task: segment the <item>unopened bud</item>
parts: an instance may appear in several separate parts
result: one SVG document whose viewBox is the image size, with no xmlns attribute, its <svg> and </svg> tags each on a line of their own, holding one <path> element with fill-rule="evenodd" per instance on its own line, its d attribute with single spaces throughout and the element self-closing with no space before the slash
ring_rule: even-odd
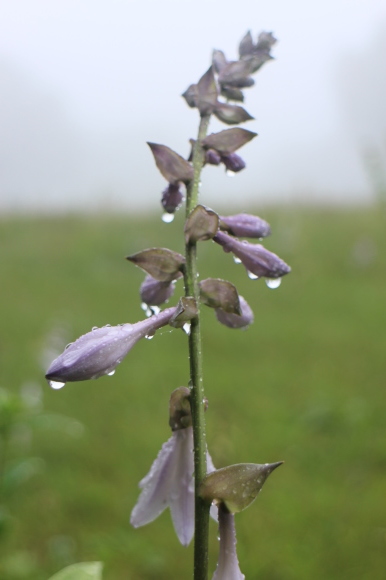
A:
<svg viewBox="0 0 386 580">
<path fill-rule="evenodd" d="M 245 213 L 241 213 L 230 216 L 220 216 L 220 229 L 224 230 L 235 236 L 240 237 L 260 238 L 268 236 L 271 232 L 269 224 L 260 217 Z"/>
<path fill-rule="evenodd" d="M 180 206 L 183 201 L 184 197 L 181 191 L 178 183 L 176 184 L 170 183 L 167 188 L 163 192 L 161 202 L 162 206 L 167 213 L 173 214 Z"/>
<path fill-rule="evenodd" d="M 239 155 L 235 153 L 230 153 L 232 154 L 222 156 L 222 161 L 224 164 L 227 170 L 231 172 L 236 173 L 240 171 L 245 168 L 246 165 L 244 161 Z"/>
<path fill-rule="evenodd" d="M 291 268 L 280 258 L 275 254 L 267 250 L 260 244 L 253 244 L 245 240 L 241 241 L 221 231 L 219 231 L 214 238 L 214 241 L 222 246 L 225 252 L 232 252 L 243 264 L 249 273 L 255 277 L 279 278 L 290 272 Z"/>
<path fill-rule="evenodd" d="M 239 297 L 236 287 L 228 281 L 220 279 L 208 278 L 209 279 L 202 280 L 199 285 L 200 289 L 200 296 L 202 303 L 212 308 L 221 309 L 226 313 L 231 313 L 235 315 L 241 315 L 241 311 Z"/>
<path fill-rule="evenodd" d="M 233 313 L 227 312 L 221 308 L 216 308 L 215 310 L 216 316 L 218 321 L 228 327 L 234 329 L 244 329 L 254 322 L 254 315 L 252 310 L 247 302 L 243 297 L 239 295 L 240 315 Z"/>
<path fill-rule="evenodd" d="M 175 287 L 173 282 L 166 281 L 160 281 L 156 279 L 149 275 L 147 275 L 140 287 L 140 296 L 142 302 L 149 306 L 159 306 L 168 301 L 172 297 L 174 293 Z"/>
<path fill-rule="evenodd" d="M 221 157 L 219 153 L 214 149 L 209 149 L 205 151 L 205 163 L 218 166 L 221 162 Z"/>
</svg>

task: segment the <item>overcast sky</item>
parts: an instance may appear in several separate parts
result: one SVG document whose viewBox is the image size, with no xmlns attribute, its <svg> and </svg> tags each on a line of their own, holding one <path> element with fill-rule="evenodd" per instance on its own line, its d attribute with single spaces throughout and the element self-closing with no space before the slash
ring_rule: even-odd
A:
<svg viewBox="0 0 386 580">
<path fill-rule="evenodd" d="M 180 94 L 208 68 L 213 48 L 223 49 L 229 59 L 237 58 L 237 44 L 249 28 L 255 37 L 262 30 L 273 31 L 279 41 L 272 51 L 276 60 L 266 64 L 256 76 L 256 86 L 246 91 L 245 108 L 257 119 L 244 126 L 260 135 L 241 151 L 248 168 L 231 179 L 220 168 L 208 167 L 203 175 L 203 200 L 214 205 L 220 199 L 241 209 L 242 204 L 300 200 L 315 202 L 369 201 L 375 192 L 364 163 L 364 151 L 372 148 L 386 164 L 386 117 L 384 104 L 386 96 L 386 4 L 384 0 L 325 0 L 319 3 L 302 0 L 237 0 L 0 0 L 0 210 L 24 209 L 43 210 L 81 208 L 156 208 L 165 182 L 157 172 L 145 141 L 165 143 L 185 156 L 188 152 L 188 140 L 196 134 L 197 112 L 187 107 Z M 217 122 L 211 125 L 212 132 L 226 127 Z"/>
</svg>

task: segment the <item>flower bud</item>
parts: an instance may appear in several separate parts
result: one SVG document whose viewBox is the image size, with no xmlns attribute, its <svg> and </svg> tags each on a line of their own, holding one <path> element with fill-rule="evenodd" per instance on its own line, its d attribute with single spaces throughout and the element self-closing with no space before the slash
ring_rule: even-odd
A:
<svg viewBox="0 0 386 580">
<path fill-rule="evenodd" d="M 149 275 L 147 275 L 140 287 L 140 296 L 142 302 L 149 306 L 159 306 L 168 301 L 172 297 L 174 293 L 175 287 L 173 282 L 168 282 L 160 281 L 156 279 Z"/>
<path fill-rule="evenodd" d="M 206 73 L 202 76 L 197 85 L 197 106 L 200 112 L 201 116 L 210 115 L 213 111 L 217 104 L 218 94 L 217 86 L 215 80 L 213 71 L 213 67 L 211 66 Z"/>
<path fill-rule="evenodd" d="M 268 464 L 256 464 L 248 463 L 232 465 L 221 469 L 216 470 L 208 474 L 201 484 L 199 492 L 201 497 L 209 502 L 223 503 L 230 513 L 236 513 L 242 511 L 254 501 L 261 490 L 265 481 L 272 471 L 282 464 L 283 462 Z"/>
<path fill-rule="evenodd" d="M 209 149 L 205 151 L 205 163 L 218 166 L 221 162 L 221 157 L 219 153 L 214 149 Z"/>
<path fill-rule="evenodd" d="M 236 173 L 240 171 L 245 168 L 246 165 L 244 161 L 239 155 L 235 153 L 230 153 L 232 154 L 222 156 L 222 161 L 224 164 L 226 168 L 226 170 L 231 172 Z"/>
<path fill-rule="evenodd" d="M 220 229 L 225 230 L 232 235 L 240 237 L 261 238 L 270 235 L 271 231 L 269 224 L 260 217 L 245 213 L 241 213 L 230 216 L 220 216 Z"/>
<path fill-rule="evenodd" d="M 120 326 L 107 326 L 95 329 L 79 338 L 73 343 L 67 346 L 63 353 L 52 362 L 45 376 L 48 381 L 67 383 L 66 382 L 94 379 L 113 372 L 118 365 L 138 341 L 146 336 L 154 334 L 157 329 L 168 324 L 177 309 L 173 307 L 165 310 L 145 320 L 132 324 L 124 324 Z"/>
<path fill-rule="evenodd" d="M 161 204 L 164 209 L 167 213 L 173 214 L 180 206 L 183 201 L 184 197 L 181 191 L 178 183 L 174 184 L 173 183 L 169 183 L 168 187 L 163 191 L 162 195 Z"/>
<path fill-rule="evenodd" d="M 243 297 L 239 295 L 239 301 L 241 313 L 240 315 L 233 313 L 227 312 L 221 308 L 216 308 L 215 310 L 216 316 L 218 321 L 228 327 L 234 329 L 244 329 L 254 322 L 254 315 L 252 310 L 246 301 Z"/>
<path fill-rule="evenodd" d="M 232 252 L 238 258 L 239 258 L 249 273 L 255 277 L 279 278 L 291 271 L 291 268 L 275 254 L 267 250 L 260 244 L 252 244 L 244 240 L 241 241 L 223 232 L 219 231 L 213 239 L 214 241 L 222 246 L 225 252 Z"/>
</svg>

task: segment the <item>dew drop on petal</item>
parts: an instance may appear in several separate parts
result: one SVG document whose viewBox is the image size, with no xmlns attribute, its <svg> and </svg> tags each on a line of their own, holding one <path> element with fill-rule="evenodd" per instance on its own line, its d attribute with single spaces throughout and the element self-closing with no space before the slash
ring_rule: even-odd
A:
<svg viewBox="0 0 386 580">
<path fill-rule="evenodd" d="M 55 390 L 58 390 L 64 387 L 66 383 L 64 382 L 55 381 L 49 380 L 51 381 L 48 381 L 51 388 Z"/>
<path fill-rule="evenodd" d="M 184 331 L 189 337 L 191 329 L 191 324 L 188 322 L 186 323 L 182 326 L 183 331 Z"/>
<path fill-rule="evenodd" d="M 161 218 L 164 223 L 171 223 L 174 219 L 174 215 L 173 213 L 169 213 L 165 212 L 162 216 Z"/>
<path fill-rule="evenodd" d="M 96 327 L 95 325 L 93 328 L 92 326 L 92 331 L 94 331 L 98 329 L 97 325 Z"/>
<path fill-rule="evenodd" d="M 149 334 L 145 336 L 146 339 L 151 340 L 154 336 L 154 334 Z"/>
<path fill-rule="evenodd" d="M 113 376 L 115 373 L 115 369 L 107 373 L 107 376 Z"/>
<path fill-rule="evenodd" d="M 233 259 L 236 264 L 240 264 L 241 262 L 241 260 L 236 256 L 234 256 Z"/>
<path fill-rule="evenodd" d="M 259 278 L 259 276 L 255 275 L 255 274 L 249 271 L 247 271 L 248 276 L 251 280 L 255 280 Z"/>
<path fill-rule="evenodd" d="M 153 305 L 149 307 L 151 311 L 152 315 L 155 315 L 160 313 L 161 309 L 159 306 Z"/>
<path fill-rule="evenodd" d="M 266 278 L 265 280 L 267 287 L 271 289 L 275 289 L 279 287 L 281 283 L 281 279 L 280 277 L 278 278 L 273 278 L 275 279 L 270 278 Z"/>
<path fill-rule="evenodd" d="M 234 172 L 230 170 L 226 170 L 226 175 L 229 177 L 233 177 L 235 176 L 235 172 Z"/>
</svg>

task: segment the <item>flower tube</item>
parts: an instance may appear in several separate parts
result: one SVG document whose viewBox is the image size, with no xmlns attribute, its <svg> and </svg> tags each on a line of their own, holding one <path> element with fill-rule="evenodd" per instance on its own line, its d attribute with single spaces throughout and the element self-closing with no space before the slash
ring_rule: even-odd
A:
<svg viewBox="0 0 386 580">
<path fill-rule="evenodd" d="M 45 376 L 47 380 L 62 383 L 94 379 L 113 372 L 117 366 L 140 339 L 154 334 L 157 329 L 166 325 L 175 313 L 177 307 L 171 307 L 149 318 L 134 324 L 125 324 L 118 326 L 105 326 L 101 328 L 97 328 L 79 338 L 73 343 L 67 346 L 63 353 L 52 362 Z"/>
</svg>

